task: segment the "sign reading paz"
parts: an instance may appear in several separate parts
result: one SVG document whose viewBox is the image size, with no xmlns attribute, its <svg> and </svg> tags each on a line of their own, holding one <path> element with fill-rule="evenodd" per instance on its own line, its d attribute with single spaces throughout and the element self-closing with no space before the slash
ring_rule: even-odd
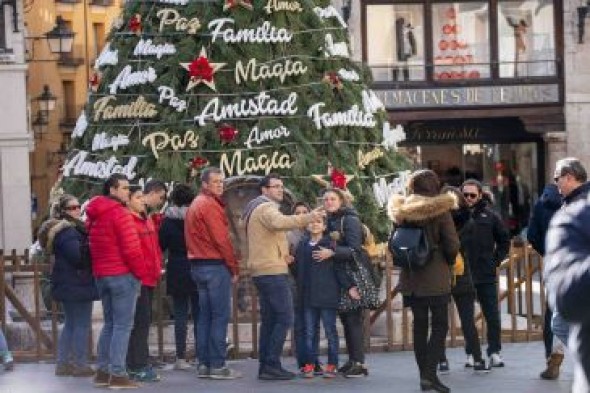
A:
<svg viewBox="0 0 590 393">
<path fill-rule="evenodd" d="M 171 147 L 174 152 L 185 148 L 194 149 L 198 147 L 199 136 L 192 130 L 188 130 L 183 134 L 185 135 L 171 134 L 166 130 L 159 132 L 154 132 L 149 134 L 143 138 L 142 143 L 145 146 L 149 146 L 155 158 L 159 160 L 159 152 Z"/>
</svg>

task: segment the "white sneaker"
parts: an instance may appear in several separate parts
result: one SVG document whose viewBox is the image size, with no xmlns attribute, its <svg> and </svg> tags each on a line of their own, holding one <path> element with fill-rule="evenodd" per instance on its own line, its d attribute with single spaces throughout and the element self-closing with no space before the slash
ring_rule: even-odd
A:
<svg viewBox="0 0 590 393">
<path fill-rule="evenodd" d="M 468 355 L 466 361 L 465 366 L 466 368 L 470 368 L 474 367 L 474 359 L 472 355 Z"/>
<path fill-rule="evenodd" d="M 177 359 L 175 363 L 174 368 L 176 370 L 182 370 L 184 371 L 192 369 L 192 366 L 184 359 Z"/>
<path fill-rule="evenodd" d="M 504 363 L 502 358 L 499 353 L 492 353 L 489 358 L 489 363 L 491 367 L 504 367 Z"/>
</svg>

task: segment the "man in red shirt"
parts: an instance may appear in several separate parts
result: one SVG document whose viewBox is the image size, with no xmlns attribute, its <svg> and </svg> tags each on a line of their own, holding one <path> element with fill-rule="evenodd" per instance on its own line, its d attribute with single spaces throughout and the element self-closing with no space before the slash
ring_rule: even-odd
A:
<svg viewBox="0 0 590 393">
<path fill-rule="evenodd" d="M 224 176 L 220 169 L 211 167 L 203 170 L 201 177 L 202 186 L 200 193 L 190 206 L 185 219 L 185 236 L 188 258 L 191 264 L 191 275 L 198 288 L 199 296 L 199 316 L 197 334 L 198 377 L 202 378 L 221 379 L 235 379 L 242 375 L 226 366 L 226 337 L 230 314 L 231 284 L 237 282 L 239 275 L 239 267 L 230 238 L 228 221 L 225 211 L 225 206 L 222 200 Z"/>
</svg>

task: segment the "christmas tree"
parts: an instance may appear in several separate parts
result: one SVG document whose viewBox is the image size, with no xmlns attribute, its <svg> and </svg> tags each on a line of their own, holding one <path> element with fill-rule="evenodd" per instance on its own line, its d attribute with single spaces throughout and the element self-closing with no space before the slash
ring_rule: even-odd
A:
<svg viewBox="0 0 590 393">
<path fill-rule="evenodd" d="M 106 45 L 96 62 L 88 102 L 76 125 L 71 148 L 62 169 L 60 184 L 64 191 L 85 198 L 97 193 L 103 180 L 115 172 L 125 173 L 132 183 L 141 183 L 152 177 L 169 182 L 191 182 L 206 165 L 220 166 L 226 177 L 260 175 L 274 172 L 284 176 L 286 186 L 301 200 L 314 203 L 326 181 L 351 192 L 364 222 L 382 239 L 388 232 L 388 223 L 373 188 L 387 187 L 386 178 L 394 178 L 407 161 L 395 151 L 400 129 L 390 129 L 383 105 L 368 87 L 370 76 L 367 68 L 351 60 L 346 25 L 339 12 L 326 0 L 147 0 L 127 2 L 121 16 L 114 24 Z"/>
</svg>

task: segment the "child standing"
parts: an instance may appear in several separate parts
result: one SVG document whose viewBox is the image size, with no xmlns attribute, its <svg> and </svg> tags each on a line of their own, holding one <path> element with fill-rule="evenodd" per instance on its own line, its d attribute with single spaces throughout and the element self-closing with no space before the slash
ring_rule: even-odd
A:
<svg viewBox="0 0 590 393">
<path fill-rule="evenodd" d="M 317 263 L 312 257 L 312 252 L 324 248 L 329 248 L 331 244 L 330 239 L 325 235 L 326 225 L 324 219 L 318 219 L 308 225 L 306 234 L 299 243 L 295 255 L 295 266 L 297 273 L 297 286 L 300 293 L 300 299 L 302 303 L 304 322 L 304 333 L 306 345 L 306 360 L 302 372 L 303 377 L 311 379 L 314 375 L 314 366 L 318 361 L 318 352 L 317 345 L 314 345 L 314 337 L 316 333 L 316 329 L 321 319 L 328 343 L 328 361 L 323 374 L 325 378 L 332 378 L 337 375 L 338 363 L 339 341 L 336 325 L 337 310 L 341 292 L 341 288 L 346 288 L 348 282 L 346 273 L 335 264 L 332 258 Z"/>
<path fill-rule="evenodd" d="M 14 366 L 14 363 L 13 358 L 11 353 L 8 349 L 8 346 L 4 335 L 1 329 L 0 332 L 0 360 L 4 365 L 4 369 L 8 371 L 13 370 Z"/>
</svg>

